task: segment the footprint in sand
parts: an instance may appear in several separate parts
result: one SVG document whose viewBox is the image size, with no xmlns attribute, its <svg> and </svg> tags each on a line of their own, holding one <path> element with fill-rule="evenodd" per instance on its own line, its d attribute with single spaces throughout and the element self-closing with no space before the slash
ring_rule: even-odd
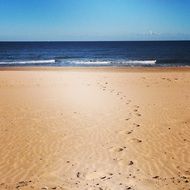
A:
<svg viewBox="0 0 190 190">
<path fill-rule="evenodd" d="M 119 147 L 113 147 L 109 148 L 109 151 L 112 152 L 121 152 L 125 150 L 127 148 L 125 146 L 121 147 L 117 148 Z"/>
<path fill-rule="evenodd" d="M 106 177 L 106 173 L 102 171 L 96 172 L 98 171 L 93 171 L 95 172 L 88 173 L 85 175 L 85 179 L 88 180 L 92 180 L 100 178 L 101 179 L 105 179 Z"/>
<path fill-rule="evenodd" d="M 132 129 L 131 131 L 127 131 L 126 134 L 130 134 L 134 131 Z"/>
<path fill-rule="evenodd" d="M 117 132 L 122 135 L 126 135 L 127 134 L 128 135 L 132 133 L 133 131 L 134 130 L 127 131 L 124 130 Z"/>
<path fill-rule="evenodd" d="M 133 138 L 129 141 L 136 143 L 141 143 L 143 141 L 137 138 Z"/>
<path fill-rule="evenodd" d="M 134 162 L 133 161 L 129 161 L 128 166 L 129 164 L 129 166 L 134 164 Z"/>
<path fill-rule="evenodd" d="M 134 126 L 136 127 L 140 127 L 140 124 L 133 123 Z"/>
</svg>

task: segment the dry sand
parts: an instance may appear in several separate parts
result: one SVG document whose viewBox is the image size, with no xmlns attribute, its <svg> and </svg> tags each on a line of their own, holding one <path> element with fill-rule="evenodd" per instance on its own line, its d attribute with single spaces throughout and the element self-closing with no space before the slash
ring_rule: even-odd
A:
<svg viewBox="0 0 190 190">
<path fill-rule="evenodd" d="M 95 190 L 190 190 L 190 69 L 154 69 L 82 68 L 39 68 L 25 68 L 7 69 L 0 70 L 0 189 L 15 189 L 26 190 L 34 189 Z"/>
</svg>

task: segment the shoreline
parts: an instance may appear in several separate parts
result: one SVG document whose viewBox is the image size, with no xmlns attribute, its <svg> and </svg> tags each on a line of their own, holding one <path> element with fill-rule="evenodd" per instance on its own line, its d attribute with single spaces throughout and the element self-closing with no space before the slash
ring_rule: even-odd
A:
<svg viewBox="0 0 190 190">
<path fill-rule="evenodd" d="M 43 66 L 36 66 L 38 67 L 32 66 L 9 66 L 11 67 L 5 66 L 7 67 L 0 67 L 0 71 L 95 71 L 100 72 L 100 71 L 119 72 L 174 72 L 178 71 L 185 72 L 190 72 L 190 67 L 185 66 L 175 67 L 135 67 L 77 67 L 61 67 Z"/>
</svg>

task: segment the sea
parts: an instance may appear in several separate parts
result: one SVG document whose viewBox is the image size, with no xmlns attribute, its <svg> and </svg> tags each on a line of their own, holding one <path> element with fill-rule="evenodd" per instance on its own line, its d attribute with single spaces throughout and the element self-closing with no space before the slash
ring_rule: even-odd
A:
<svg viewBox="0 0 190 190">
<path fill-rule="evenodd" d="M 127 67 L 171 67 L 190 66 L 190 41 L 108 41 L 104 42 L 102 41 L 100 42 L 0 42 L 0 67 L 11 66 L 54 66 L 58 67 L 81 66 L 85 67 L 92 66 L 99 67 L 103 66 L 120 67 L 126 66 Z"/>
</svg>

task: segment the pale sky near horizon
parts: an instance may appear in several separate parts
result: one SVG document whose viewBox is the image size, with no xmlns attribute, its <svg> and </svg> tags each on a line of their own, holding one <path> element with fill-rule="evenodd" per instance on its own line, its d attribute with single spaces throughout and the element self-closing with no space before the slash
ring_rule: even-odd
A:
<svg viewBox="0 0 190 190">
<path fill-rule="evenodd" d="M 150 40 L 190 40 L 190 0 L 0 0 L 0 41 L 45 41 L 69 40 L 73 41 L 78 40 Z"/>
</svg>

